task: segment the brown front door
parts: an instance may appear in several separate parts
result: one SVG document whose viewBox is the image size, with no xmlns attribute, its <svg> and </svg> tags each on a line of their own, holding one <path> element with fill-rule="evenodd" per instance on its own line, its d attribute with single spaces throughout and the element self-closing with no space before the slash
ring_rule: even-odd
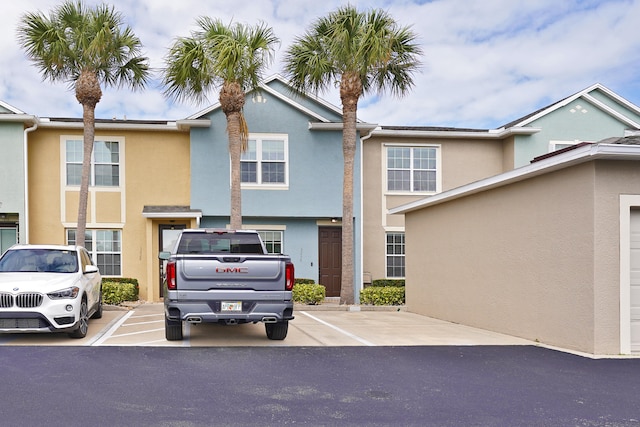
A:
<svg viewBox="0 0 640 427">
<path fill-rule="evenodd" d="M 340 296 L 341 284 L 342 246 L 342 227 L 319 227 L 319 284 L 326 286 L 326 297 L 336 297 Z"/>
<path fill-rule="evenodd" d="M 173 246 L 180 234 L 182 230 L 186 228 L 186 225 L 180 224 L 159 224 L 159 247 L 160 251 L 168 251 L 172 250 Z M 163 297 L 164 288 L 163 283 L 164 276 L 166 265 L 166 261 L 162 260 L 159 260 L 160 277 L 159 292 L 159 296 Z"/>
</svg>

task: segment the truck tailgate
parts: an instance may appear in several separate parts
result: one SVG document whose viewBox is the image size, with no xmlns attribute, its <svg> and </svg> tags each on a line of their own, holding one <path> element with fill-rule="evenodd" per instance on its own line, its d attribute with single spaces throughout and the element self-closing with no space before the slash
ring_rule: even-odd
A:
<svg viewBox="0 0 640 427">
<path fill-rule="evenodd" d="M 283 256 L 275 255 L 225 256 L 197 255 L 184 255 L 177 258 L 177 290 L 195 290 L 204 291 L 218 289 L 226 289 L 268 291 L 284 290 L 285 284 L 285 263 L 288 258 Z"/>
</svg>

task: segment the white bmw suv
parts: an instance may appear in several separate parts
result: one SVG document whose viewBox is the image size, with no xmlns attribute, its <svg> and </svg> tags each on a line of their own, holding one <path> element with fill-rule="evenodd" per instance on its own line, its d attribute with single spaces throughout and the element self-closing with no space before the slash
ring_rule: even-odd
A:
<svg viewBox="0 0 640 427">
<path fill-rule="evenodd" d="M 55 332 L 67 332 L 71 338 L 83 338 L 87 334 L 89 317 L 100 318 L 102 314 L 101 275 L 84 247 L 53 245 L 13 245 L 0 258 L 0 333 Z"/>
</svg>

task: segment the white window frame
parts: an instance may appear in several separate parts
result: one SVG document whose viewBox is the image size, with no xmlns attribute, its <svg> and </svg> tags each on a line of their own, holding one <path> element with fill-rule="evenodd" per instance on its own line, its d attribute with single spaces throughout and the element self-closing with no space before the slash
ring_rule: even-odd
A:
<svg viewBox="0 0 640 427">
<path fill-rule="evenodd" d="M 91 161 L 90 181 L 89 186 L 93 188 L 109 190 L 110 189 L 121 189 L 124 185 L 124 138 L 107 136 L 105 137 L 100 136 L 95 138 Z M 76 188 L 80 186 L 80 183 L 76 184 L 69 184 L 67 168 L 68 164 L 82 165 L 82 159 L 78 162 L 69 162 L 67 158 L 67 142 L 74 141 L 79 142 L 83 149 L 83 137 L 76 135 L 65 135 L 61 137 L 61 172 L 64 186 L 68 188 Z M 118 163 L 97 163 L 95 157 L 95 144 L 101 142 L 118 143 Z M 96 165 L 118 165 L 118 185 L 96 185 Z"/>
<path fill-rule="evenodd" d="M 265 229 L 267 230 L 260 229 L 256 229 L 260 236 L 267 249 L 267 252 L 274 254 L 280 254 L 285 253 L 284 248 L 284 232 L 281 230 Z M 280 251 L 274 252 L 269 251 L 269 244 L 273 242 L 278 242 L 280 246 Z M 264 234 L 271 234 L 279 236 L 279 240 L 271 240 L 266 238 Z"/>
<path fill-rule="evenodd" d="M 253 183 L 249 183 L 241 182 L 241 189 L 280 190 L 286 190 L 289 186 L 289 159 L 288 138 L 287 134 L 256 133 L 254 134 L 250 134 L 248 139 L 256 142 L 256 157 L 255 161 L 257 165 L 256 175 L 257 177 L 257 182 Z M 274 161 L 263 160 L 261 159 L 262 151 L 262 142 L 265 140 L 279 140 L 283 141 L 284 159 L 276 162 L 284 164 L 284 183 L 276 183 L 270 182 L 266 183 L 262 183 L 262 163 L 264 162 L 269 163 Z"/>
<path fill-rule="evenodd" d="M 391 143 L 383 143 L 382 168 L 383 172 L 382 177 L 384 194 L 388 195 L 429 194 L 435 194 L 442 191 L 442 176 L 441 145 L 437 144 L 413 144 Z M 435 172 L 436 178 L 436 187 L 434 191 L 414 191 L 413 189 L 409 190 L 389 190 L 388 171 L 389 173 L 388 160 L 388 148 L 408 148 L 412 149 L 417 148 L 430 148 L 435 149 L 436 154 L 435 158 L 436 162 Z M 413 165 L 410 165 L 410 169 L 411 177 L 413 177 Z"/>
<path fill-rule="evenodd" d="M 404 231 L 386 231 L 385 234 L 385 242 L 384 240 L 385 248 L 385 278 L 392 279 L 404 279 L 406 274 L 406 235 Z M 389 262 L 390 258 L 401 258 L 405 259 L 403 268 L 405 274 L 402 276 L 389 276 L 389 269 L 390 267 Z M 390 253 L 388 251 L 388 245 L 389 247 L 388 239 L 389 235 L 403 235 L 402 248 L 402 254 Z"/>
<path fill-rule="evenodd" d="M 91 249 L 87 249 L 87 250 L 96 266 L 100 267 L 98 260 L 98 255 L 119 255 L 120 259 L 120 263 L 118 265 L 120 270 L 119 274 L 108 274 L 101 269 L 100 272 L 105 277 L 122 277 L 123 266 L 122 239 L 122 230 L 118 229 L 86 229 L 85 236 L 89 234 L 91 240 L 86 240 L 91 242 Z M 97 237 L 99 231 L 117 232 L 119 239 L 117 243 L 119 247 L 115 250 L 112 246 L 109 251 L 104 248 L 104 241 L 98 241 Z M 76 231 L 76 228 L 66 228 L 65 238 L 68 244 L 75 244 L 75 240 L 70 240 L 70 231 Z"/>
<path fill-rule="evenodd" d="M 554 152 L 561 149 L 566 148 L 570 146 L 576 145 L 583 142 L 587 142 L 589 141 L 575 140 L 550 140 L 549 143 L 549 148 L 548 146 L 549 153 Z"/>
</svg>

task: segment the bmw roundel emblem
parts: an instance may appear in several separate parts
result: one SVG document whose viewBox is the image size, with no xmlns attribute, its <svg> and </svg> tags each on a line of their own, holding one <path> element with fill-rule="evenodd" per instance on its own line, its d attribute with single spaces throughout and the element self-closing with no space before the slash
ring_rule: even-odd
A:
<svg viewBox="0 0 640 427">
<path fill-rule="evenodd" d="M 16 287 L 14 288 L 13 289 L 14 293 L 15 292 L 19 291 L 19 289 L 20 288 Z"/>
</svg>

